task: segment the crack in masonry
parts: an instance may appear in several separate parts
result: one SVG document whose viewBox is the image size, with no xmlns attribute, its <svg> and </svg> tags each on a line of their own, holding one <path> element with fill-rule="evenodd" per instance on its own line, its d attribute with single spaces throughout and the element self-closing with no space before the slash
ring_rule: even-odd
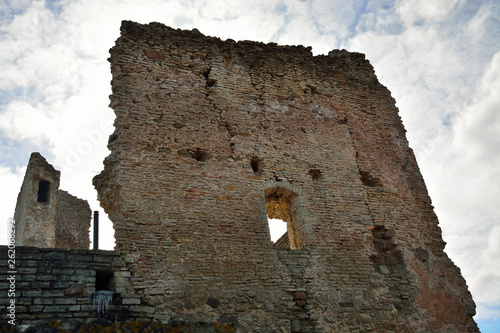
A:
<svg viewBox="0 0 500 333">
<path fill-rule="evenodd" d="M 348 121 L 347 115 L 344 115 L 345 122 L 342 124 L 346 125 L 349 132 L 349 136 L 352 143 L 352 145 L 355 149 L 355 156 L 354 156 L 356 167 L 358 171 L 358 174 L 361 175 L 361 170 L 358 163 L 358 154 L 355 143 L 353 137 L 353 133 L 351 129 L 350 125 Z M 373 225 L 375 225 L 375 221 L 373 213 L 368 202 L 367 192 L 363 190 L 363 201 L 366 207 L 371 219 Z M 364 185 L 361 185 L 363 188 L 364 189 Z M 361 183 L 361 178 L 360 181 Z"/>
<path fill-rule="evenodd" d="M 262 102 L 262 103 L 264 102 L 263 97 L 264 94 L 261 89 L 257 89 L 257 85 L 259 85 L 260 84 L 256 83 L 255 84 L 254 77 L 252 74 L 253 71 L 251 69 L 249 72 L 250 80 L 250 82 L 252 86 L 258 94 L 258 100 Z"/>
<path fill-rule="evenodd" d="M 213 88 L 211 87 L 215 87 L 216 82 L 214 79 L 210 79 L 210 74 L 212 71 L 212 63 L 209 56 L 207 56 L 208 68 L 203 74 L 206 82 L 205 88 L 206 87 L 205 99 L 211 104 L 214 109 L 218 112 L 219 118 L 218 120 L 219 122 L 218 126 L 221 126 L 220 123 L 224 123 L 224 126 L 229 136 L 228 142 L 230 147 L 231 153 L 231 157 L 234 157 L 234 148 L 235 143 L 231 143 L 231 135 L 229 131 L 227 122 L 223 118 L 223 109 L 219 108 L 217 104 L 214 100 L 210 98 L 210 93 Z"/>
</svg>

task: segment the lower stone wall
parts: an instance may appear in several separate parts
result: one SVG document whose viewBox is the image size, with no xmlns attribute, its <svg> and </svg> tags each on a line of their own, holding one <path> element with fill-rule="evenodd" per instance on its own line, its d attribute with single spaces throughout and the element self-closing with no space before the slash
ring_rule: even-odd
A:
<svg viewBox="0 0 500 333">
<path fill-rule="evenodd" d="M 119 253 L 115 251 L 91 250 L 70 250 L 49 248 L 21 247 L 10 249 L 6 246 L 0 246 L 0 258 L 2 265 L 0 272 L 0 307 L 1 324 L 15 323 L 17 327 L 28 326 L 50 322 L 54 320 L 67 323 L 72 322 L 86 323 L 97 319 L 124 320 L 129 318 L 129 305 L 140 303 L 140 300 L 128 296 L 125 291 L 115 287 L 116 285 L 127 286 L 130 275 Z M 93 297 L 96 290 L 107 290 L 113 298 L 107 312 L 99 314 L 93 303 Z M 15 262 L 11 257 L 15 250 Z"/>
<path fill-rule="evenodd" d="M 455 329 L 447 319 L 437 322 L 435 327 L 426 327 L 415 301 L 419 295 L 407 268 L 402 262 L 409 262 L 392 242 L 389 230 L 379 226 L 371 231 L 378 253 L 371 258 L 376 270 L 359 254 L 357 266 L 343 259 L 340 255 L 329 257 L 324 249 L 298 250 L 270 248 L 255 257 L 241 257 L 251 264 L 212 271 L 216 263 L 208 261 L 211 257 L 183 256 L 190 260 L 191 271 L 187 271 L 185 281 L 175 280 L 172 276 L 180 275 L 176 270 L 172 273 L 157 271 L 146 280 L 139 280 L 137 273 L 142 268 L 131 264 L 132 253 L 96 250 L 71 250 L 47 248 L 0 246 L 0 319 L 0 332 L 53 332 L 95 332 L 108 331 L 131 332 L 153 331 L 158 332 L 290 332 L 294 333 L 333 332 L 445 332 L 479 332 L 473 321 L 464 323 L 465 329 Z M 110 295 L 111 303 L 107 309 L 96 307 L 93 301 L 97 293 Z M 429 302 L 447 304 L 445 298 L 454 295 L 442 294 L 434 295 L 425 290 L 422 296 Z M 438 264 L 429 265 L 428 253 L 420 253 L 418 257 L 424 266 L 440 268 Z M 213 275 L 203 275 L 201 280 L 191 279 L 193 272 L 209 272 Z M 459 300 L 451 309 L 449 313 L 455 313 L 457 307 L 461 305 Z M 399 321 L 404 316 L 414 322 Z M 472 303 L 468 315 L 472 316 L 474 308 Z M 341 229 L 338 234 L 343 237 Z"/>
<path fill-rule="evenodd" d="M 131 320 L 123 322 L 113 321 L 97 321 L 89 323 L 67 323 L 53 320 L 53 321 L 32 325 L 28 328 L 22 328 L 15 326 L 8 326 L 8 324 L 0 326 L 0 331 L 13 333 L 22 332 L 30 333 L 51 332 L 65 332 L 91 333 L 102 332 L 121 332 L 125 333 L 148 332 L 164 332 L 205 333 L 232 333 L 239 332 L 233 324 L 217 323 L 210 323 L 198 322 L 190 323 L 175 321 L 167 323 L 161 323 L 152 321 L 136 320 Z"/>
</svg>

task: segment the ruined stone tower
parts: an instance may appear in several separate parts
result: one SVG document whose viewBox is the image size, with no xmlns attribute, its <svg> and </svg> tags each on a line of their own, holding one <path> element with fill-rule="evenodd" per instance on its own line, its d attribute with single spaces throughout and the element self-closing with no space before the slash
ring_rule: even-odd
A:
<svg viewBox="0 0 500 333">
<path fill-rule="evenodd" d="M 427 191 L 390 92 L 378 82 L 372 67 L 362 54 L 336 50 L 322 56 L 312 56 L 310 48 L 216 39 L 194 31 L 175 30 L 157 23 L 146 25 L 123 21 L 120 37 L 111 51 L 112 87 L 111 106 L 116 114 L 115 129 L 109 140 L 110 155 L 104 160 L 104 171 L 93 180 L 102 204 L 114 224 L 117 247 L 131 273 L 129 291 L 138 295 L 137 305 L 131 308 L 133 316 L 162 320 L 215 321 L 234 324 L 243 332 L 478 332 L 473 320 L 475 306 L 460 272 L 443 251 L 445 245 Z M 276 243 L 271 242 L 267 216 L 287 221 L 287 233 Z"/>
<path fill-rule="evenodd" d="M 14 217 L 16 228 L 16 246 L 34 246 L 43 248 L 88 249 L 90 241 L 89 234 L 91 211 L 87 201 L 77 198 L 65 191 L 59 189 L 60 177 L 60 172 L 47 162 L 43 156 L 36 152 L 31 154 L 22 187 L 18 196 Z"/>
</svg>

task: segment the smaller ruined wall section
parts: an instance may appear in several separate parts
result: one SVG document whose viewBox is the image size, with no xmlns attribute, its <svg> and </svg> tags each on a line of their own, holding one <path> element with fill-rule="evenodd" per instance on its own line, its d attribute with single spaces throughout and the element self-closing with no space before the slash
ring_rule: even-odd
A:
<svg viewBox="0 0 500 333">
<path fill-rule="evenodd" d="M 16 227 L 16 246 L 33 246 L 45 248 L 64 248 L 69 249 L 73 248 L 88 249 L 90 242 L 89 235 L 91 211 L 87 201 L 76 197 L 65 191 L 59 189 L 60 179 L 60 172 L 47 162 L 45 158 L 35 151 L 31 154 L 24 180 L 18 197 L 14 216 Z"/>
<path fill-rule="evenodd" d="M 77 249 L 88 249 L 90 245 L 89 233 L 91 216 L 92 212 L 86 200 L 83 200 L 76 197 L 63 190 L 58 190 L 58 198 L 57 209 L 55 217 L 56 235 L 56 248 Z"/>
<path fill-rule="evenodd" d="M 16 247 L 15 274 L 4 268 L 0 274 L 0 302 L 5 305 L 10 304 L 13 298 L 15 302 L 15 325 L 32 325 L 57 320 L 64 322 L 72 322 L 85 323 L 99 318 L 103 319 L 118 320 L 128 319 L 130 314 L 130 307 L 139 302 L 128 294 L 127 287 L 130 274 L 127 270 L 118 252 L 97 250 L 82 250 L 44 249 L 32 247 Z M 111 272 L 113 279 L 108 287 L 112 291 L 116 292 L 107 315 L 99 315 L 93 303 L 93 294 L 99 287 L 96 275 L 102 274 L 106 280 Z M 0 246 L 0 260 L 6 264 L 8 259 L 8 246 Z M 7 306 L 3 306 L 0 310 L 1 322 L 5 323 L 13 318 L 8 317 Z M 9 291 L 15 291 L 15 298 L 9 297 Z"/>
<path fill-rule="evenodd" d="M 60 172 L 56 170 L 38 153 L 32 153 L 28 165 L 24 180 L 17 201 L 14 217 L 16 225 L 16 245 L 21 246 L 26 245 L 42 247 L 55 247 L 55 226 L 54 219 L 56 212 L 58 192 L 60 177 Z M 45 202 L 38 202 L 39 185 L 42 180 L 49 183 Z"/>
</svg>

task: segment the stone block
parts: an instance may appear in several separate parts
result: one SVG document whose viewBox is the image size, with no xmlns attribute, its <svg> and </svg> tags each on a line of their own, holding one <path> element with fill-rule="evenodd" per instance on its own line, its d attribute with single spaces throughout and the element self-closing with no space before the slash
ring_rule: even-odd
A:
<svg viewBox="0 0 500 333">
<path fill-rule="evenodd" d="M 48 260 L 55 260 L 53 261 L 60 260 L 66 260 L 66 254 L 62 252 L 50 252 L 43 255 L 42 256 L 43 259 Z"/>
<path fill-rule="evenodd" d="M 72 305 L 77 303 L 76 298 L 70 297 L 72 298 L 66 297 L 64 298 L 55 298 L 53 304 L 56 305 Z"/>
<path fill-rule="evenodd" d="M 59 297 L 64 296 L 64 291 L 62 290 L 43 290 L 42 293 L 43 296 L 46 297 Z"/>
<path fill-rule="evenodd" d="M 68 311 L 81 311 L 81 306 L 79 305 L 69 305 L 68 307 Z"/>
<path fill-rule="evenodd" d="M 125 305 L 136 305 L 141 304 L 141 303 L 140 299 L 136 298 L 123 298 L 122 300 L 122 304 Z"/>
<path fill-rule="evenodd" d="M 42 291 L 40 290 L 28 290 L 26 291 L 22 291 L 22 297 L 35 297 L 42 296 Z"/>
<path fill-rule="evenodd" d="M 66 312 L 68 308 L 68 306 L 66 305 L 45 305 L 43 309 L 43 312 L 56 313 Z"/>
<path fill-rule="evenodd" d="M 29 313 L 42 312 L 42 311 L 44 307 L 43 305 L 31 305 L 27 308 L 29 309 Z"/>
<path fill-rule="evenodd" d="M 47 273 L 43 275 L 37 275 L 36 280 L 39 281 L 55 281 L 57 280 L 57 276 L 48 274 Z"/>
<path fill-rule="evenodd" d="M 82 294 L 83 290 L 83 285 L 80 283 L 76 284 L 73 284 L 66 289 L 64 293 L 65 295 L 70 296 L 78 295 Z"/>
<path fill-rule="evenodd" d="M 54 302 L 54 298 L 44 298 L 38 297 L 33 299 L 33 304 L 38 305 L 52 305 Z"/>
</svg>

